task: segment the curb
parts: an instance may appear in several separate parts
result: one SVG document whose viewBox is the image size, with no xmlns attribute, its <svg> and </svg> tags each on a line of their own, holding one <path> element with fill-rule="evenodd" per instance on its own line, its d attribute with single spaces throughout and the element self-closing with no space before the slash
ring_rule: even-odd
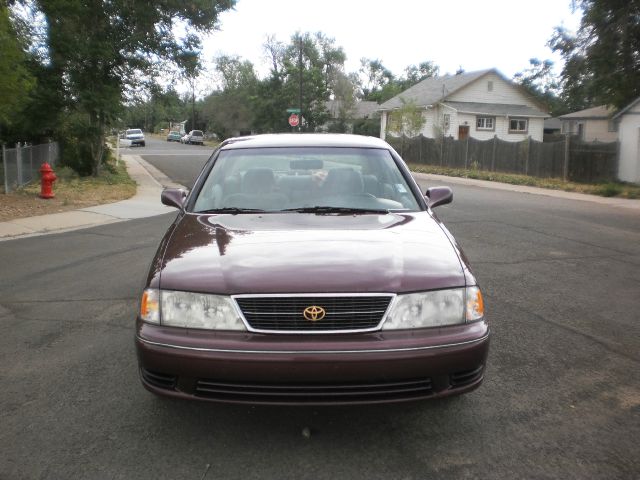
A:
<svg viewBox="0 0 640 480">
<path fill-rule="evenodd" d="M 634 210 L 640 212 L 640 200 L 634 199 L 625 199 L 609 197 L 603 197 L 595 195 L 571 192 L 519 185 L 507 184 L 499 182 L 458 177 L 452 177 L 441 175 L 412 172 L 413 177 L 417 180 L 431 181 L 446 185 L 449 184 L 456 184 L 498 190 L 515 192 L 559 198 L 567 200 L 575 200 L 589 202 L 609 206 L 616 208 L 623 208 L 629 210 Z"/>
</svg>

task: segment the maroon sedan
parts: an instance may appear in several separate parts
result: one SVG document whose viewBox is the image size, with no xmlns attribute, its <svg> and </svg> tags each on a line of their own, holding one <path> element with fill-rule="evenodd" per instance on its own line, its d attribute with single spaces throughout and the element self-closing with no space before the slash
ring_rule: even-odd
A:
<svg viewBox="0 0 640 480">
<path fill-rule="evenodd" d="M 484 316 L 482 295 L 463 253 L 450 233 L 432 212 L 432 208 L 452 201 L 452 191 L 446 187 L 429 188 L 424 197 L 403 161 L 385 141 L 363 136 L 286 134 L 239 138 L 226 141 L 209 159 L 189 196 L 183 190 L 164 190 L 161 201 L 180 210 L 165 236 L 151 265 L 140 308 L 135 338 L 142 384 L 156 394 L 221 402 L 285 404 L 347 404 L 389 402 L 432 398 L 471 391 L 482 383 L 489 344 L 489 328 Z"/>
</svg>

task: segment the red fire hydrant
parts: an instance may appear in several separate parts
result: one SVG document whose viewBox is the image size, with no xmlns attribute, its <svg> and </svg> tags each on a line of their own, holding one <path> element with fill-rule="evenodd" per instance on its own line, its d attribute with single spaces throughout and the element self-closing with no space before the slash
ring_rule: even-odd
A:
<svg viewBox="0 0 640 480">
<path fill-rule="evenodd" d="M 46 162 L 42 164 L 40 169 L 41 179 L 41 190 L 40 197 L 44 199 L 49 199 L 54 198 L 53 188 L 53 182 L 55 182 L 57 178 L 53 170 L 49 164 Z"/>
</svg>

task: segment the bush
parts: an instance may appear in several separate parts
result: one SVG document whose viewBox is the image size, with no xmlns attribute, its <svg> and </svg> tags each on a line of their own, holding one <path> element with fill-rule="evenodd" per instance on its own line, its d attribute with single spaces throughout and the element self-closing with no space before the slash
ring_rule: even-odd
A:
<svg viewBox="0 0 640 480">
<path fill-rule="evenodd" d="M 72 114 L 66 118 L 64 123 L 58 132 L 60 148 L 60 157 L 61 165 L 69 167 L 75 171 L 81 176 L 90 176 L 93 172 L 93 158 L 91 148 L 91 142 L 93 135 L 97 135 L 97 132 L 93 132 L 86 115 L 76 114 Z M 102 161 L 103 166 L 106 161 L 108 153 L 108 149 L 105 146 Z"/>
<path fill-rule="evenodd" d="M 600 186 L 597 190 L 597 194 L 602 196 L 609 197 L 617 196 L 621 194 L 623 189 L 621 185 L 614 183 L 607 183 Z"/>
</svg>

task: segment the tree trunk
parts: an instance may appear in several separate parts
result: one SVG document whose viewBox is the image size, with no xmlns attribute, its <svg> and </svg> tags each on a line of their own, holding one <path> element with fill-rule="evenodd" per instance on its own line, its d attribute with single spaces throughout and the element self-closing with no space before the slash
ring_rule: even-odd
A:
<svg viewBox="0 0 640 480">
<path fill-rule="evenodd" d="M 90 113 L 91 133 L 91 137 L 90 144 L 92 160 L 92 174 L 95 178 L 100 175 L 102 164 L 102 160 L 104 153 L 105 134 L 104 130 L 105 124 L 103 112 L 98 113 L 92 112 Z"/>
</svg>

